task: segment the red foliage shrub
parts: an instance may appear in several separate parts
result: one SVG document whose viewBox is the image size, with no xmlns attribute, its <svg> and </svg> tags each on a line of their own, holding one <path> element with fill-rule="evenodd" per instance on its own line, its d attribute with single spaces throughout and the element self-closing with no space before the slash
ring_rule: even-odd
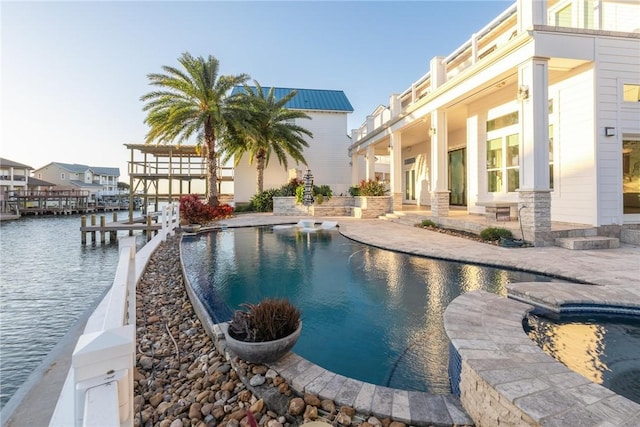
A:
<svg viewBox="0 0 640 427">
<path fill-rule="evenodd" d="M 180 214 L 182 223 L 187 224 L 205 224 L 214 220 L 226 218 L 233 214 L 233 207 L 227 204 L 217 206 L 217 207 L 210 206 L 202 202 L 197 195 L 193 194 L 191 195 L 187 195 L 180 198 Z"/>
</svg>

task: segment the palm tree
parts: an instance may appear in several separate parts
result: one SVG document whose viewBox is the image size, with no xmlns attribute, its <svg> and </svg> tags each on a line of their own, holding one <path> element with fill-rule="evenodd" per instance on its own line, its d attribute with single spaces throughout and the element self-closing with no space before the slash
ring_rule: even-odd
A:
<svg viewBox="0 0 640 427">
<path fill-rule="evenodd" d="M 176 142 L 180 144 L 195 136 L 202 153 L 206 159 L 207 171 L 207 204 L 214 206 L 218 205 L 216 141 L 234 119 L 233 114 L 237 111 L 228 107 L 231 98 L 226 95 L 232 88 L 247 81 L 250 77 L 246 74 L 219 76 L 219 61 L 210 54 L 207 59 L 200 56 L 196 58 L 185 51 L 178 60 L 183 69 L 167 66 L 161 67 L 166 74 L 154 73 L 148 75 L 149 84 L 160 88 L 140 97 L 146 103 L 142 110 L 148 112 L 145 122 L 149 127 L 145 142 L 170 143 Z"/>
<path fill-rule="evenodd" d="M 270 88 L 266 94 L 258 82 L 254 80 L 255 88 L 244 84 L 244 91 L 239 93 L 239 97 L 234 100 L 232 109 L 236 111 L 235 117 L 241 119 L 235 120 L 222 141 L 225 153 L 225 163 L 233 156 L 236 167 L 244 154 L 248 154 L 250 164 L 256 163 L 256 193 L 262 192 L 264 183 L 264 169 L 268 166 L 272 153 L 276 156 L 283 167 L 288 169 L 288 157 L 307 166 L 302 150 L 309 145 L 302 135 L 313 137 L 312 132 L 294 123 L 295 119 L 311 119 L 304 111 L 287 109 L 285 105 L 296 96 L 297 92 L 293 90 L 281 98 L 276 100 L 274 88 Z"/>
</svg>

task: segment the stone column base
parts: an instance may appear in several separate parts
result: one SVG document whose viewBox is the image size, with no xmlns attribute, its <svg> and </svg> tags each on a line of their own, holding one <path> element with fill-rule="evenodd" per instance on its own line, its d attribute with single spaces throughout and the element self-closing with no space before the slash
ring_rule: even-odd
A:
<svg viewBox="0 0 640 427">
<path fill-rule="evenodd" d="M 391 207 L 392 211 L 398 211 L 402 210 L 403 200 L 403 193 L 392 193 L 392 205 Z"/>
<path fill-rule="evenodd" d="M 551 228 L 550 210 L 551 198 L 551 194 L 550 190 L 519 190 L 519 200 L 518 205 L 519 219 L 524 235 L 524 240 L 531 243 L 535 246 L 553 246 L 553 240 L 550 234 Z"/>
<path fill-rule="evenodd" d="M 431 212 L 433 217 L 447 217 L 449 214 L 449 199 L 450 191 L 435 191 L 431 193 Z"/>
</svg>

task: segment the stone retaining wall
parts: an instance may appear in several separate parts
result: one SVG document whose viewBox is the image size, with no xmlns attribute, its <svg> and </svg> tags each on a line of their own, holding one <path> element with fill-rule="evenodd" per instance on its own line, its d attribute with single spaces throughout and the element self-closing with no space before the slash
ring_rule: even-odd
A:
<svg viewBox="0 0 640 427">
<path fill-rule="evenodd" d="M 392 210 L 392 197 L 388 196 L 356 196 L 354 199 L 353 215 L 355 218 L 366 219 L 374 219 Z"/>
<path fill-rule="evenodd" d="M 330 199 L 325 201 L 321 204 L 315 203 L 308 208 L 300 204 L 296 204 L 295 197 L 273 197 L 274 210 L 273 211 L 275 215 L 290 216 L 303 216 L 307 215 L 315 217 L 342 216 L 352 216 L 359 218 L 372 219 L 391 211 L 391 197 L 387 196 L 360 196 L 356 197 L 344 196 L 334 196 Z"/>
</svg>

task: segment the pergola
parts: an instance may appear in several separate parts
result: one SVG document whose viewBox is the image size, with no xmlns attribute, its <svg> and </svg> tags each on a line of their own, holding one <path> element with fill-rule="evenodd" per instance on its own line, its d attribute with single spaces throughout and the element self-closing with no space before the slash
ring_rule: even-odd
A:
<svg viewBox="0 0 640 427">
<path fill-rule="evenodd" d="M 163 201 L 170 202 L 181 197 L 192 193 L 192 186 L 203 188 L 205 194 L 208 188 L 206 160 L 199 152 L 195 145 L 124 144 L 131 151 L 128 170 L 130 179 L 130 216 L 133 216 L 134 195 L 142 191 L 144 209 L 150 204 L 154 204 L 154 211 L 159 211 L 159 203 Z M 223 181 L 233 181 L 233 168 L 218 166 L 218 183 L 220 192 L 220 186 Z"/>
</svg>

